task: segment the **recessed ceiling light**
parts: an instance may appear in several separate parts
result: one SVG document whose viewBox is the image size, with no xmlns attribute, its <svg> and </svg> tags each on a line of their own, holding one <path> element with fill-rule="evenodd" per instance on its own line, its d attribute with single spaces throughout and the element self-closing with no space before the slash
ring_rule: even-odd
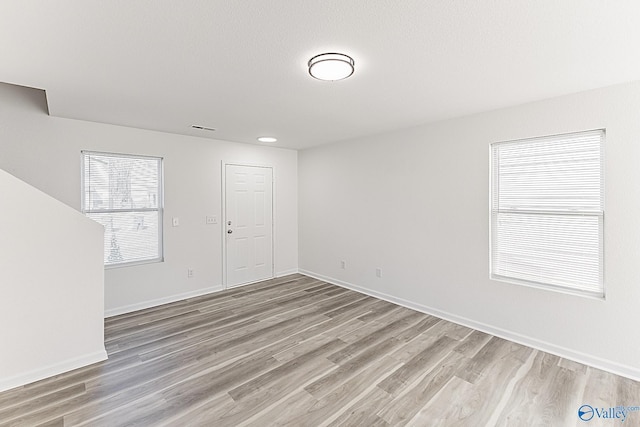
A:
<svg viewBox="0 0 640 427">
<path fill-rule="evenodd" d="M 261 136 L 263 137 L 259 137 L 256 139 L 260 142 L 269 143 L 277 142 L 277 138 L 273 137 L 265 136 Z"/>
<path fill-rule="evenodd" d="M 212 131 L 216 131 L 216 129 L 214 128 L 204 126 L 196 125 L 195 125 L 190 126 L 195 129 L 201 130 Z"/>
<path fill-rule="evenodd" d="M 354 71 L 354 61 L 350 56 L 339 53 L 322 53 L 311 58 L 308 63 L 309 74 L 313 77 L 320 80 L 331 81 L 342 80 L 352 75 Z"/>
</svg>

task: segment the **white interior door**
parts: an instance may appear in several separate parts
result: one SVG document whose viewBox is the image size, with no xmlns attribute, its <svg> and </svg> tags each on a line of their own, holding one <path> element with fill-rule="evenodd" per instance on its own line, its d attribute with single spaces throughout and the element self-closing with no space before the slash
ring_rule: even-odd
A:
<svg viewBox="0 0 640 427">
<path fill-rule="evenodd" d="M 273 172 L 271 168 L 226 164 L 225 169 L 225 225 L 226 255 L 226 283 L 227 287 L 250 283 L 271 278 L 273 277 L 273 214 L 272 210 L 273 200 Z"/>
</svg>

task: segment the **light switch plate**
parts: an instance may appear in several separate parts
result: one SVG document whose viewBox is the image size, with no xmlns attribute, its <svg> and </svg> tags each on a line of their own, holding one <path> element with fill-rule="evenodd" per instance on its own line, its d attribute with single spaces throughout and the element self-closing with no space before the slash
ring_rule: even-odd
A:
<svg viewBox="0 0 640 427">
<path fill-rule="evenodd" d="M 216 216 L 207 216 L 206 219 L 206 224 L 216 224 L 218 223 L 217 218 Z"/>
<path fill-rule="evenodd" d="M 178 227 L 179 225 L 179 218 L 177 217 L 173 217 L 172 220 L 172 226 L 174 227 Z"/>
</svg>

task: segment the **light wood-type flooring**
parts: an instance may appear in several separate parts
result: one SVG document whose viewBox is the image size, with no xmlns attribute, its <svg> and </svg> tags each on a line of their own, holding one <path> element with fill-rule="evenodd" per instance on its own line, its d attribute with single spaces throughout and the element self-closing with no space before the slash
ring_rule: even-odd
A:
<svg viewBox="0 0 640 427">
<path fill-rule="evenodd" d="M 421 313 L 298 274 L 106 319 L 105 337 L 109 360 L 0 394 L 0 425 L 5 426 L 277 426 L 575 426 L 640 426 L 640 413 L 627 413 L 626 421 L 596 418 L 586 423 L 578 418 L 578 410 L 583 403 L 599 409 L 614 406 L 640 406 L 640 383 L 629 380 Z"/>
</svg>

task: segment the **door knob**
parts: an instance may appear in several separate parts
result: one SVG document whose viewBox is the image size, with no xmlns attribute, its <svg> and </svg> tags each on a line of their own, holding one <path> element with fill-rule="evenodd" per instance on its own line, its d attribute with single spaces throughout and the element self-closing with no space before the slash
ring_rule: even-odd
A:
<svg viewBox="0 0 640 427">
<path fill-rule="evenodd" d="M 228 234 L 232 234 L 233 232 L 230 228 L 227 232 Z"/>
</svg>

